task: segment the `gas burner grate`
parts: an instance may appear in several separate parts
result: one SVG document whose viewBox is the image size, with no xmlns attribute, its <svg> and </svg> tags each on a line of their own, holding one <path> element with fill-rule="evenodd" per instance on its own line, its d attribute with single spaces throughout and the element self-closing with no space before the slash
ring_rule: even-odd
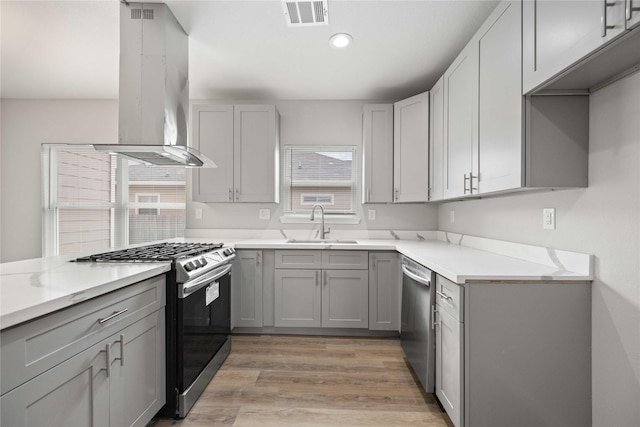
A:
<svg viewBox="0 0 640 427">
<path fill-rule="evenodd" d="M 101 253 L 75 259 L 78 262 L 160 262 L 173 261 L 179 258 L 199 255 L 222 247 L 223 243 L 163 243 Z"/>
</svg>

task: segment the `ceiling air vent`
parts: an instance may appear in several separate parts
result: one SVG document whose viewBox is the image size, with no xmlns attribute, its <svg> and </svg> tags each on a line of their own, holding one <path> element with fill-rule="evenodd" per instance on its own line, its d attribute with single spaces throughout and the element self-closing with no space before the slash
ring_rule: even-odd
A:
<svg viewBox="0 0 640 427">
<path fill-rule="evenodd" d="M 315 1 L 283 1 L 288 26 L 307 26 L 328 25 L 328 15 L 327 0 L 319 0 Z"/>
</svg>

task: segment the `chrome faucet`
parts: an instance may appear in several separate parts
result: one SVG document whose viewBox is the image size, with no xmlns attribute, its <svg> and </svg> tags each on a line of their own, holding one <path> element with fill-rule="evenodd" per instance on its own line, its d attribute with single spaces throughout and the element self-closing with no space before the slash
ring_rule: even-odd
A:
<svg viewBox="0 0 640 427">
<path fill-rule="evenodd" d="M 326 234 L 330 233 L 330 228 L 326 230 L 325 229 L 325 214 L 323 206 L 319 204 L 315 204 L 312 209 L 310 219 L 312 221 L 314 221 L 314 216 L 316 208 L 319 207 L 321 211 L 321 220 L 320 239 L 324 240 Z"/>
</svg>

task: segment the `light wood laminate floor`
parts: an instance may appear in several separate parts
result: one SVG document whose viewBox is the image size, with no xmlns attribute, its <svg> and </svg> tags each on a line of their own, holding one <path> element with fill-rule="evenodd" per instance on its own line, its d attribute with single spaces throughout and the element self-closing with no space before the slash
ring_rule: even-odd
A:
<svg viewBox="0 0 640 427">
<path fill-rule="evenodd" d="M 182 420 L 156 419 L 149 424 L 154 427 L 183 426 L 195 427 L 216 426 L 408 426 L 453 426 L 446 414 L 440 410 L 432 395 L 422 392 L 405 360 L 398 339 L 265 335 L 234 335 L 232 339 L 232 352 L 186 418 Z"/>
</svg>

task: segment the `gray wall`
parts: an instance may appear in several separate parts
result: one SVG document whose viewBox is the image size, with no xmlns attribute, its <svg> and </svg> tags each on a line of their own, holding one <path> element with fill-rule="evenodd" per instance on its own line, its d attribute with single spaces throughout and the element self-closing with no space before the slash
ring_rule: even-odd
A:
<svg viewBox="0 0 640 427">
<path fill-rule="evenodd" d="M 358 177 L 362 172 L 362 116 L 364 101 L 274 101 L 280 115 L 280 145 L 357 145 L 357 165 Z M 282 207 L 276 204 L 257 204 L 199 203 L 191 201 L 191 192 L 188 190 L 187 207 L 187 229 L 241 228 L 246 229 L 309 229 L 311 224 L 281 224 L 279 218 L 282 214 Z M 364 205 L 358 204 L 356 209 L 362 221 L 357 225 L 331 225 L 332 230 L 346 229 L 373 230 L 434 230 L 437 226 L 437 207 L 423 204 L 401 205 L 384 204 Z M 259 212 L 261 208 L 271 210 L 271 220 L 259 220 Z M 376 209 L 376 220 L 370 222 L 367 218 L 367 209 Z M 202 220 L 195 219 L 195 208 L 201 208 L 203 212 Z M 211 101 L 221 103 L 225 101 Z"/>
<path fill-rule="evenodd" d="M 1 156 L 0 262 L 7 262 L 40 257 L 42 253 L 41 188 L 41 168 L 40 149 L 43 142 L 78 143 L 115 143 L 117 139 L 118 117 L 118 104 L 116 100 L 19 100 L 3 99 L 1 103 L 2 123 L 0 145 Z M 281 144 L 342 144 L 362 146 L 362 101 L 290 101 L 277 103 L 281 116 Z M 309 228 L 309 224 L 281 224 L 278 219 L 280 210 L 277 204 L 196 204 L 203 207 L 203 221 L 194 220 L 194 209 L 189 190 L 187 204 L 187 228 L 248 228 L 252 229 Z M 437 207 L 418 204 L 401 206 L 387 205 L 372 205 L 376 210 L 376 221 L 367 221 L 365 216 L 359 225 L 348 227 L 360 229 L 435 229 L 437 225 Z M 271 221 L 258 221 L 258 208 L 271 208 Z M 333 230 L 347 227 L 332 225 Z"/>
<path fill-rule="evenodd" d="M 114 100 L 16 100 L 2 99 L 1 104 L 2 119 L 1 134 L 1 162 L 0 261 L 5 262 L 40 257 L 42 253 L 41 184 L 41 144 L 62 142 L 67 143 L 117 143 L 118 103 Z"/>
<path fill-rule="evenodd" d="M 589 187 L 585 189 L 517 195 L 443 204 L 439 208 L 439 229 L 473 235 L 595 254 L 596 264 L 596 279 L 593 284 L 592 309 L 592 350 L 593 426 L 640 426 L 640 74 L 636 74 L 593 94 L 590 100 L 590 128 Z M 557 230 L 542 230 L 542 211 L 544 207 L 556 207 Z M 455 223 L 450 223 L 450 210 L 455 210 Z"/>
</svg>

